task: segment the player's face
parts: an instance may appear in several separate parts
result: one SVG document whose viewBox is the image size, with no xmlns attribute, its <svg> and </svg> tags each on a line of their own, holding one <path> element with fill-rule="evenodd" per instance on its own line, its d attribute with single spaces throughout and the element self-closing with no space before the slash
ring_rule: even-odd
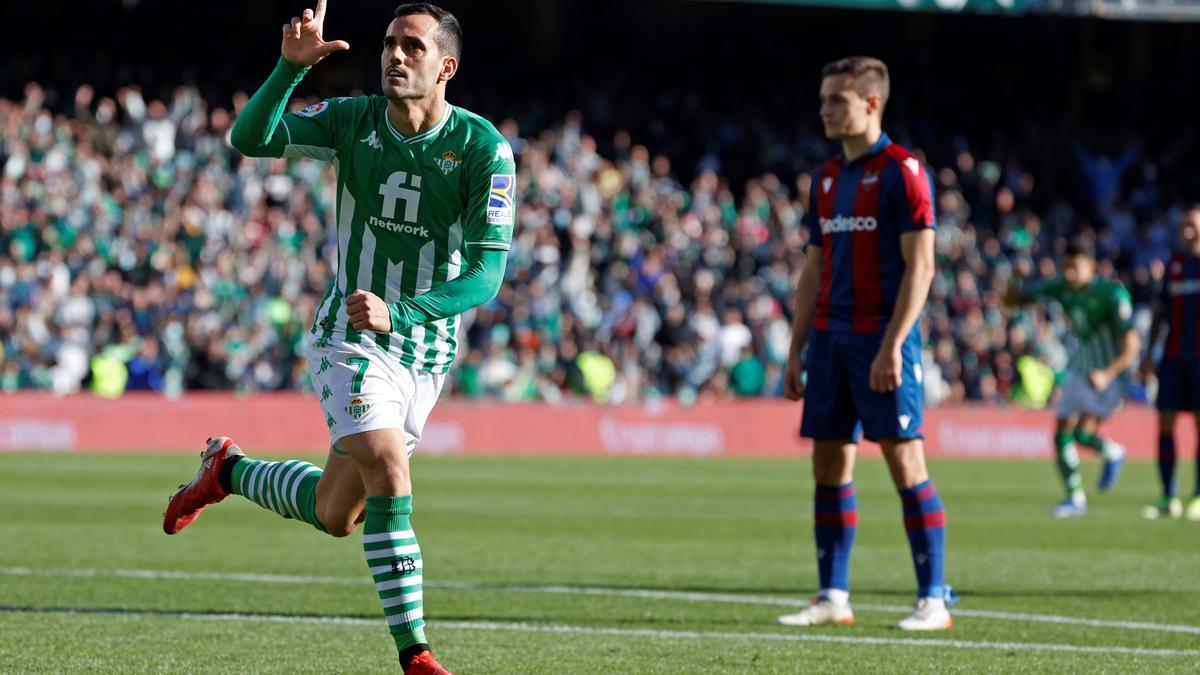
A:
<svg viewBox="0 0 1200 675">
<path fill-rule="evenodd" d="M 1064 265 L 1063 275 L 1069 286 L 1077 290 L 1082 289 L 1092 282 L 1095 274 L 1096 263 L 1093 259 L 1085 255 L 1076 255 L 1067 258 Z"/>
<path fill-rule="evenodd" d="M 1200 255 L 1200 209 L 1192 209 L 1184 214 L 1181 224 L 1181 237 L 1183 245 L 1185 249 L 1194 253 Z"/>
<path fill-rule="evenodd" d="M 440 82 L 450 79 L 456 70 L 457 62 L 452 56 L 442 56 L 432 34 L 438 29 L 438 21 L 430 15 L 419 14 L 395 18 L 391 23 L 384 38 L 381 56 L 382 94 L 390 99 L 421 99 L 430 97 Z"/>
<path fill-rule="evenodd" d="M 863 97 L 856 88 L 855 79 L 849 75 L 835 75 L 826 77 L 822 81 L 820 91 L 820 114 L 826 137 L 833 140 L 862 135 L 867 133 L 872 112 L 871 97 Z"/>
</svg>

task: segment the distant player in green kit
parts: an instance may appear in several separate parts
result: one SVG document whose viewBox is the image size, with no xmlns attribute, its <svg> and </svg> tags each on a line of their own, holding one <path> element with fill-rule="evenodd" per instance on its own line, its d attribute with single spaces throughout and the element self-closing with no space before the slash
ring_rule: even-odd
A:
<svg viewBox="0 0 1200 675">
<path fill-rule="evenodd" d="M 1121 283 L 1096 276 L 1096 258 L 1089 243 L 1076 239 L 1065 250 L 1062 276 L 1037 286 L 1031 294 L 1010 290 L 1009 304 L 1027 304 L 1038 300 L 1059 302 L 1070 323 L 1070 361 L 1059 399 L 1054 440 L 1059 471 L 1067 492 L 1067 498 L 1051 511 L 1056 518 L 1086 515 L 1087 502 L 1080 474 L 1077 444 L 1101 454 L 1104 466 L 1098 489 L 1103 493 L 1116 483 L 1126 455 L 1125 447 L 1098 434 L 1099 425 L 1121 407 L 1126 374 L 1137 358 L 1140 350 L 1140 339 L 1132 324 L 1132 303 L 1130 294 Z"/>
<path fill-rule="evenodd" d="M 424 634 L 421 552 L 409 520 L 413 508 L 409 460 L 456 353 L 460 313 L 494 298 L 502 281 L 514 222 L 515 164 L 510 146 L 489 121 L 445 101 L 447 84 L 458 71 L 462 30 L 454 15 L 427 2 L 400 5 L 382 40 L 382 96 L 330 98 L 294 114 L 283 113 L 292 91 L 312 65 L 349 44 L 322 39 L 326 0 L 283 26 L 282 59 L 242 112 L 232 132 L 232 144 L 247 156 L 310 158 L 334 163 L 337 175 L 336 227 L 338 246 L 337 270 L 317 311 L 307 349 L 309 369 L 332 444 L 324 470 L 302 461 L 269 462 L 249 459 L 228 437 L 210 439 L 197 476 L 170 499 L 163 530 L 174 535 L 193 521 L 204 507 L 237 493 L 286 518 L 300 519 L 333 536 L 347 536 L 364 522 L 363 548 L 405 673 L 446 673 L 434 659 Z"/>
</svg>

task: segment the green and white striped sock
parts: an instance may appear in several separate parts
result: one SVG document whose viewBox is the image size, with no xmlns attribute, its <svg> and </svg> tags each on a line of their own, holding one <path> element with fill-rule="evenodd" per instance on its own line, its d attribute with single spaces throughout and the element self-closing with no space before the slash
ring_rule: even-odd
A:
<svg viewBox="0 0 1200 675">
<path fill-rule="evenodd" d="M 310 463 L 298 460 L 272 462 L 240 458 L 232 468 L 230 476 L 230 485 L 233 493 L 241 495 L 261 506 L 286 518 L 294 518 L 309 523 L 321 531 L 325 531 L 316 515 L 316 488 L 324 471 Z"/>
<path fill-rule="evenodd" d="M 1107 461 L 1116 459 L 1121 456 L 1121 446 L 1115 442 L 1095 434 L 1090 434 L 1076 433 L 1076 439 L 1080 444 L 1100 454 L 1103 459 Z"/>
<path fill-rule="evenodd" d="M 1077 494 L 1082 495 L 1082 479 L 1079 467 L 1080 462 L 1073 434 L 1068 432 L 1063 432 L 1055 434 L 1056 458 L 1056 463 L 1062 482 L 1070 498 L 1075 499 Z"/>
<path fill-rule="evenodd" d="M 367 497 L 363 544 L 364 554 L 378 591 L 390 632 L 399 651 L 426 642 L 424 631 L 422 582 L 423 564 L 420 549 L 411 527 L 409 518 L 412 511 L 412 496 L 395 497 L 375 496 Z"/>
</svg>

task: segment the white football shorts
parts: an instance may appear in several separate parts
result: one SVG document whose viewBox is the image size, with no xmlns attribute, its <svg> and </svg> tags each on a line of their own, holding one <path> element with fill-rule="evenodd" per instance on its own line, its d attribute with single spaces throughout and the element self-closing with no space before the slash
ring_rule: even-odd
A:
<svg viewBox="0 0 1200 675">
<path fill-rule="evenodd" d="M 1089 382 L 1086 375 L 1070 370 L 1065 379 L 1057 407 L 1058 418 L 1066 418 L 1086 413 L 1105 420 L 1121 408 L 1123 402 L 1121 381 L 1114 381 L 1103 391 L 1097 391 Z"/>
<path fill-rule="evenodd" d="M 323 338 L 310 334 L 307 345 L 307 362 L 313 386 L 323 411 L 332 446 L 338 451 L 337 442 L 343 437 L 376 429 L 395 428 L 403 431 L 407 450 L 410 457 L 420 440 L 423 428 L 443 386 L 445 374 L 432 373 L 401 364 L 395 356 L 389 356 L 377 348 L 373 340 L 365 336 L 358 345 L 337 337 Z"/>
</svg>

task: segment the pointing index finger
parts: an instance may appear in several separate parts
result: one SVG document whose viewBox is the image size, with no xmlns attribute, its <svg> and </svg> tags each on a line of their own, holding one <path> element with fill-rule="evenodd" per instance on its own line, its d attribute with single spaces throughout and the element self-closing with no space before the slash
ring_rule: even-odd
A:
<svg viewBox="0 0 1200 675">
<path fill-rule="evenodd" d="M 314 21 L 319 24 L 323 22 L 326 10 L 326 0 L 317 0 L 314 15 Z"/>
</svg>

